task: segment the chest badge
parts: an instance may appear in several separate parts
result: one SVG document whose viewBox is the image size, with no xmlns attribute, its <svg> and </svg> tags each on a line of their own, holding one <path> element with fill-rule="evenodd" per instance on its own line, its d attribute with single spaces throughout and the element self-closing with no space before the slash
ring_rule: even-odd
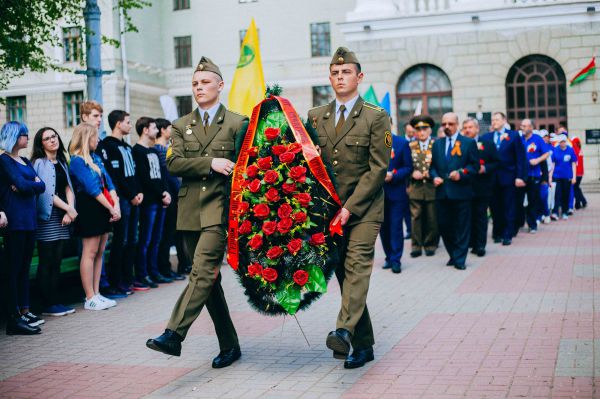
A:
<svg viewBox="0 0 600 399">
<path fill-rule="evenodd" d="M 186 131 L 184 132 L 188 135 L 191 135 L 192 133 L 191 125 L 187 125 L 186 127 Z"/>
</svg>

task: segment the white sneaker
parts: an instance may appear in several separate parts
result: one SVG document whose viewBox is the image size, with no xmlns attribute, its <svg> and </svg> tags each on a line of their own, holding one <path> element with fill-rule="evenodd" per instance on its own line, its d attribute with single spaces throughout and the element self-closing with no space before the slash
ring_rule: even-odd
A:
<svg viewBox="0 0 600 399">
<path fill-rule="evenodd" d="M 93 296 L 92 298 L 88 299 L 85 300 L 84 309 L 89 310 L 103 310 L 108 309 L 109 306 L 105 303 L 100 300 L 97 296 Z"/>
<path fill-rule="evenodd" d="M 563 214 L 562 216 L 562 220 L 568 220 L 569 218 L 567 214 Z"/>
<path fill-rule="evenodd" d="M 546 224 L 550 224 L 551 222 L 550 216 L 545 216 L 543 220 L 543 223 Z"/>
<path fill-rule="evenodd" d="M 105 297 L 100 294 L 96 294 L 96 297 L 101 301 L 107 304 L 107 307 L 113 307 L 117 305 L 117 303 L 116 301 Z"/>
</svg>

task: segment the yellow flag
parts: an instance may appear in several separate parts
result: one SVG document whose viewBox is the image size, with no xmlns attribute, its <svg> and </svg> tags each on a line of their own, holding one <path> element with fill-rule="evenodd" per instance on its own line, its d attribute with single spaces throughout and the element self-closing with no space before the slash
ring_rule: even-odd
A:
<svg viewBox="0 0 600 399">
<path fill-rule="evenodd" d="M 258 33 L 253 18 L 241 46 L 239 60 L 234 75 L 229 96 L 229 109 L 244 115 L 250 116 L 253 108 L 256 104 L 264 99 L 265 91 L 265 82 L 262 67 L 259 45 Z"/>
</svg>

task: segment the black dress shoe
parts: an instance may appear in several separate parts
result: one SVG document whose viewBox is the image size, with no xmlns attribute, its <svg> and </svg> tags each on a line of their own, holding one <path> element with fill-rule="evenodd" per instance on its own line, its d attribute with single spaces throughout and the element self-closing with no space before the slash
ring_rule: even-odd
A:
<svg viewBox="0 0 600 399">
<path fill-rule="evenodd" d="M 425 255 L 429 257 L 432 256 L 436 255 L 435 254 L 435 250 L 425 250 Z"/>
<path fill-rule="evenodd" d="M 6 326 L 6 335 L 33 335 L 41 333 L 41 328 L 37 326 L 33 326 L 29 325 L 21 315 L 11 315 L 8 320 Z"/>
<path fill-rule="evenodd" d="M 385 261 L 384 265 L 383 265 L 382 269 L 388 269 L 392 268 L 392 264 L 389 262 Z"/>
<path fill-rule="evenodd" d="M 225 351 L 221 351 L 218 356 L 214 358 L 212 364 L 212 368 L 223 368 L 229 366 L 241 357 L 241 351 L 239 347 L 236 347 Z"/>
<path fill-rule="evenodd" d="M 326 340 L 326 346 L 330 349 L 339 354 L 344 355 L 348 355 L 350 351 L 352 335 L 348 330 L 342 328 L 338 328 L 338 329 L 329 333 Z"/>
<path fill-rule="evenodd" d="M 397 262 L 396 262 L 392 264 L 391 269 L 392 267 L 392 272 L 398 274 L 399 272 L 400 274 L 402 270 L 401 266 L 401 263 Z"/>
<path fill-rule="evenodd" d="M 420 250 L 413 250 L 415 251 L 411 251 L 410 256 L 414 258 L 418 257 L 422 255 L 422 251 Z"/>
<path fill-rule="evenodd" d="M 147 285 L 151 288 L 157 288 L 158 286 L 159 285 L 148 276 L 144 277 L 146 278 L 141 279 L 141 282 L 146 284 Z"/>
<path fill-rule="evenodd" d="M 483 248 L 479 248 L 474 251 L 476 252 L 472 252 L 475 254 L 479 257 L 484 257 L 486 253 L 486 250 Z"/>
<path fill-rule="evenodd" d="M 176 356 L 180 356 L 181 352 L 181 343 L 184 339 L 174 331 L 166 329 L 164 333 L 157 338 L 149 339 L 147 340 L 146 345 L 149 348 L 169 355 Z"/>
<path fill-rule="evenodd" d="M 446 263 L 446 266 L 454 266 L 455 262 L 452 258 Z"/>
<path fill-rule="evenodd" d="M 454 269 L 461 270 L 466 270 L 466 266 L 463 264 L 457 264 L 453 266 L 456 268 Z"/>
<path fill-rule="evenodd" d="M 494 237 L 493 240 L 494 243 L 501 243 L 502 241 L 503 240 L 499 237 Z"/>
<path fill-rule="evenodd" d="M 369 349 L 354 350 L 352 354 L 348 357 L 344 363 L 344 368 L 348 369 L 352 369 L 357 368 L 364 366 L 368 362 L 374 360 L 374 354 L 372 348 L 367 348 Z"/>
<path fill-rule="evenodd" d="M 173 280 L 164 276 L 163 275 L 159 273 L 159 274 L 151 276 L 151 278 L 155 283 L 159 284 L 172 283 Z"/>
<path fill-rule="evenodd" d="M 506 239 L 502 240 L 502 246 L 507 246 L 511 245 L 512 241 L 511 239 Z"/>
</svg>

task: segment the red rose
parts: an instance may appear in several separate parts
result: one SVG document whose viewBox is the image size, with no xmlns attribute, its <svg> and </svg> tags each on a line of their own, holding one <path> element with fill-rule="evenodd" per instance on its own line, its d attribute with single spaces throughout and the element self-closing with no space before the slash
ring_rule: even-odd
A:
<svg viewBox="0 0 600 399">
<path fill-rule="evenodd" d="M 248 245 L 254 250 L 256 250 L 262 247 L 263 243 L 263 239 L 261 235 L 256 234 L 256 235 L 251 238 L 248 242 Z"/>
<path fill-rule="evenodd" d="M 262 158 L 261 158 L 257 160 L 257 164 L 260 169 L 263 170 L 267 170 L 271 169 L 272 163 L 272 157 L 270 156 Z"/>
<path fill-rule="evenodd" d="M 249 178 L 253 178 L 256 177 L 259 171 L 258 167 L 255 165 L 249 165 L 246 170 L 246 173 Z"/>
<path fill-rule="evenodd" d="M 238 209 L 238 214 L 241 215 L 245 214 L 249 209 L 250 204 L 249 203 L 245 201 L 241 201 L 239 204 Z"/>
<path fill-rule="evenodd" d="M 269 216 L 270 212 L 270 208 L 265 204 L 258 204 L 254 207 L 253 211 L 255 216 L 260 219 L 265 219 Z"/>
<path fill-rule="evenodd" d="M 261 181 L 258 179 L 253 179 L 248 186 L 249 190 L 253 193 L 258 193 L 256 192 L 260 191 L 261 185 Z"/>
<path fill-rule="evenodd" d="M 293 274 L 293 278 L 294 282 L 300 286 L 304 286 L 308 281 L 309 276 L 307 272 L 303 270 L 298 270 Z"/>
<path fill-rule="evenodd" d="M 301 206 L 306 207 L 308 207 L 310 203 L 312 198 L 311 198 L 310 194 L 306 193 L 298 193 L 300 194 L 295 194 L 294 197 L 295 198 L 297 199 Z"/>
<path fill-rule="evenodd" d="M 238 232 L 243 235 L 245 235 L 249 234 L 252 230 L 252 225 L 250 221 L 249 220 L 245 220 L 240 226 L 238 229 Z"/>
<path fill-rule="evenodd" d="M 248 187 L 251 181 L 246 179 L 241 182 L 241 187 L 244 188 Z"/>
<path fill-rule="evenodd" d="M 278 128 L 267 128 L 264 133 L 265 133 L 266 138 L 269 140 L 275 140 L 280 134 L 280 129 Z"/>
<path fill-rule="evenodd" d="M 252 276 L 259 276 L 262 274 L 263 270 L 263 266 L 257 263 L 254 263 L 248 266 L 248 274 L 250 274 Z"/>
<path fill-rule="evenodd" d="M 286 234 L 289 232 L 293 225 L 293 220 L 290 218 L 287 218 L 283 219 L 277 223 L 277 230 L 282 234 Z"/>
<path fill-rule="evenodd" d="M 295 158 L 295 154 L 290 152 L 286 152 L 280 155 L 279 156 L 279 160 L 283 163 L 288 164 L 286 163 L 291 163 Z"/>
<path fill-rule="evenodd" d="M 296 154 L 302 151 L 302 146 L 300 143 L 294 142 L 296 143 L 292 143 L 288 146 L 287 151 L 291 152 L 295 154 Z"/>
<path fill-rule="evenodd" d="M 262 276 L 265 280 L 269 282 L 273 282 L 277 279 L 278 275 L 277 271 L 275 269 L 271 268 L 265 268 L 262 272 Z"/>
<path fill-rule="evenodd" d="M 258 147 L 252 147 L 248 149 L 248 155 L 251 157 L 256 157 L 258 154 Z"/>
<path fill-rule="evenodd" d="M 282 185 L 282 191 L 286 194 L 290 194 L 298 190 L 295 184 L 294 183 L 290 184 L 285 183 L 283 184 Z"/>
<path fill-rule="evenodd" d="M 312 235 L 309 241 L 310 244 L 316 246 L 322 245 L 325 244 L 325 237 L 323 233 L 316 233 Z"/>
<path fill-rule="evenodd" d="M 295 166 L 291 168 L 289 173 L 289 177 L 294 180 L 301 183 L 304 183 L 306 179 L 306 173 L 307 169 L 305 167 L 299 166 Z"/>
<path fill-rule="evenodd" d="M 465 168 L 461 171 L 463 171 L 463 174 L 467 175 L 468 173 L 468 169 Z"/>
<path fill-rule="evenodd" d="M 293 255 L 295 255 L 299 252 L 302 247 L 303 241 L 299 238 L 295 238 L 297 239 L 293 239 L 287 244 L 287 248 L 289 252 Z"/>
<path fill-rule="evenodd" d="M 277 212 L 280 219 L 288 218 L 292 212 L 294 210 L 293 209 L 289 204 L 285 203 L 279 207 L 278 212 Z"/>
<path fill-rule="evenodd" d="M 277 222 L 273 221 L 265 221 L 262 226 L 262 230 L 265 234 L 266 235 L 272 235 L 275 231 L 277 227 Z"/>
<path fill-rule="evenodd" d="M 305 222 L 307 218 L 307 214 L 304 212 L 300 211 L 295 213 L 294 213 L 292 217 L 297 224 L 301 224 Z"/>
<path fill-rule="evenodd" d="M 279 200 L 280 198 L 278 190 L 274 188 L 270 188 L 266 193 L 265 196 L 268 202 L 275 202 Z"/>
<path fill-rule="evenodd" d="M 266 256 L 270 259 L 275 259 L 280 257 L 283 253 L 284 252 L 282 248 L 278 246 L 274 246 L 267 251 Z"/>
<path fill-rule="evenodd" d="M 479 164 L 481 165 L 485 165 L 485 161 L 482 159 L 480 159 Z"/>
<path fill-rule="evenodd" d="M 279 177 L 279 173 L 273 170 L 269 170 L 265 173 L 264 178 L 265 183 L 272 184 L 276 182 Z"/>
<path fill-rule="evenodd" d="M 276 156 L 278 156 L 286 152 L 289 149 L 284 145 L 275 145 L 271 147 L 271 152 Z"/>
</svg>

